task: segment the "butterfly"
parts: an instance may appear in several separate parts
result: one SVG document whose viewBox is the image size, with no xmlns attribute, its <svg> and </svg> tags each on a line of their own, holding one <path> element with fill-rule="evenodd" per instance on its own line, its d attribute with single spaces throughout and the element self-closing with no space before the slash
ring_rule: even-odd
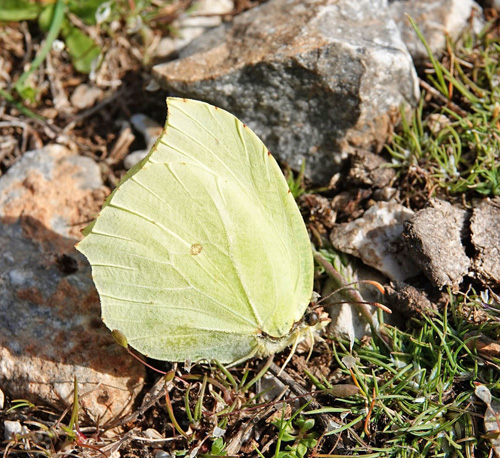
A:
<svg viewBox="0 0 500 458">
<path fill-rule="evenodd" d="M 254 356 L 261 357 L 275 353 L 300 340 L 317 321 L 309 322 L 304 316 L 313 292 L 314 265 L 311 245 L 304 222 L 279 166 L 262 142 L 248 127 L 228 112 L 203 102 L 179 98 L 167 98 L 168 115 L 165 129 L 148 155 L 127 173 L 106 201 L 96 220 L 84 230 L 85 238 L 76 246 L 90 261 L 94 281 L 100 297 L 103 321 L 111 329 L 123 334 L 129 344 L 144 355 L 160 360 L 177 361 L 217 360 L 222 363 L 238 363 Z"/>
</svg>

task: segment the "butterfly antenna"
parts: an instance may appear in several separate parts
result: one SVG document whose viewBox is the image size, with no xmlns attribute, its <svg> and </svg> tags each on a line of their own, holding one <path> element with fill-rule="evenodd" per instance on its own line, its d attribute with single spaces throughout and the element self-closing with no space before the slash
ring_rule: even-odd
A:
<svg viewBox="0 0 500 458">
<path fill-rule="evenodd" d="M 121 331 L 117 330 L 113 330 L 111 333 L 116 343 L 126 349 L 127 352 L 146 367 L 164 376 L 168 374 L 167 372 L 161 370 L 156 368 L 149 364 L 144 360 L 133 352 L 130 347 L 125 336 Z"/>
<path fill-rule="evenodd" d="M 369 284 L 373 286 L 383 295 L 385 294 L 385 290 L 383 286 L 378 282 L 370 280 L 357 280 L 350 283 L 341 286 L 330 293 L 326 296 L 317 301 L 317 306 L 332 296 L 339 292 L 343 290 L 350 290 L 357 291 L 357 289 L 352 287 L 357 284 Z"/>
</svg>

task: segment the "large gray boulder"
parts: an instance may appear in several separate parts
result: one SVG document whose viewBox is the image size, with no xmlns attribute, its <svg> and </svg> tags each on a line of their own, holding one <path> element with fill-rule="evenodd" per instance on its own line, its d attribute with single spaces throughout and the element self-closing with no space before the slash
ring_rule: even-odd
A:
<svg viewBox="0 0 500 458">
<path fill-rule="evenodd" d="M 236 17 L 234 21 L 207 32 L 182 50 L 179 59 L 154 67 L 154 73 L 162 87 L 177 95 L 204 100 L 229 110 L 252 128 L 279 159 L 297 169 L 306 158 L 308 176 L 318 182 L 326 182 L 337 169 L 343 155 L 358 147 L 378 152 L 388 136 L 402 104 L 415 104 L 418 96 L 418 84 L 412 61 L 395 23 L 390 16 L 386 0 L 271 0 Z"/>
</svg>

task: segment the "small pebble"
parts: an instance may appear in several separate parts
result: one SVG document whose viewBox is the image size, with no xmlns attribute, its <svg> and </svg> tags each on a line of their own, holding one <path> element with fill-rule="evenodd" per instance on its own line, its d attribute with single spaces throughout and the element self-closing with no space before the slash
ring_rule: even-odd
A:
<svg viewBox="0 0 500 458">
<path fill-rule="evenodd" d="M 141 113 L 136 113 L 129 119 L 136 131 L 143 135 L 146 145 L 146 149 L 133 151 L 124 158 L 124 167 L 128 170 L 130 169 L 147 155 L 156 142 L 158 138 L 163 132 L 163 127 L 154 120 L 150 118 L 146 115 Z"/>
<path fill-rule="evenodd" d="M 90 107 L 94 105 L 97 101 L 101 99 L 103 92 L 102 90 L 94 86 L 90 86 L 86 84 L 81 84 L 76 87 L 71 96 L 70 101 L 73 106 L 79 109 L 85 109 Z"/>
<path fill-rule="evenodd" d="M 155 455 L 155 458 L 172 458 L 172 455 L 169 453 L 163 450 L 158 450 Z"/>
<path fill-rule="evenodd" d="M 143 135 L 148 150 L 152 147 L 158 138 L 162 133 L 163 127 L 154 120 L 147 116 L 141 113 L 133 114 L 130 120 L 133 126 L 137 131 Z"/>
<path fill-rule="evenodd" d="M 20 421 L 16 421 L 4 420 L 4 436 L 5 440 L 9 441 L 15 439 L 15 436 L 18 435 L 27 434 L 28 430 L 26 427 L 21 425 Z"/>
<path fill-rule="evenodd" d="M 212 437 L 216 438 L 223 437 L 226 432 L 226 430 L 218 427 L 217 425 L 213 430 Z"/>
<path fill-rule="evenodd" d="M 124 160 L 124 165 L 125 169 L 129 170 L 130 169 L 147 155 L 149 151 L 147 150 L 137 150 L 127 155 Z"/>
</svg>

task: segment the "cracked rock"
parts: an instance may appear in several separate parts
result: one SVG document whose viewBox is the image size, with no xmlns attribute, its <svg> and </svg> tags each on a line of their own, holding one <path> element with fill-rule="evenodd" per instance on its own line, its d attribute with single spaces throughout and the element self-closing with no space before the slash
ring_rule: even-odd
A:
<svg viewBox="0 0 500 458">
<path fill-rule="evenodd" d="M 475 250 L 475 255 L 473 263 L 473 267 L 477 277 L 487 285 L 493 286 L 500 284 L 500 199 L 497 198 L 493 200 L 487 199 L 481 202 L 478 207 L 474 208 L 470 222 L 471 240 Z"/>
<path fill-rule="evenodd" d="M 471 263 L 467 256 L 463 242 L 467 237 L 468 216 L 466 211 L 453 206 L 447 202 L 435 199 L 430 201 L 428 207 L 416 213 L 406 225 L 403 235 L 412 258 L 433 285 L 441 289 L 445 286 L 457 287 L 464 277 L 469 271 Z"/>
</svg>

